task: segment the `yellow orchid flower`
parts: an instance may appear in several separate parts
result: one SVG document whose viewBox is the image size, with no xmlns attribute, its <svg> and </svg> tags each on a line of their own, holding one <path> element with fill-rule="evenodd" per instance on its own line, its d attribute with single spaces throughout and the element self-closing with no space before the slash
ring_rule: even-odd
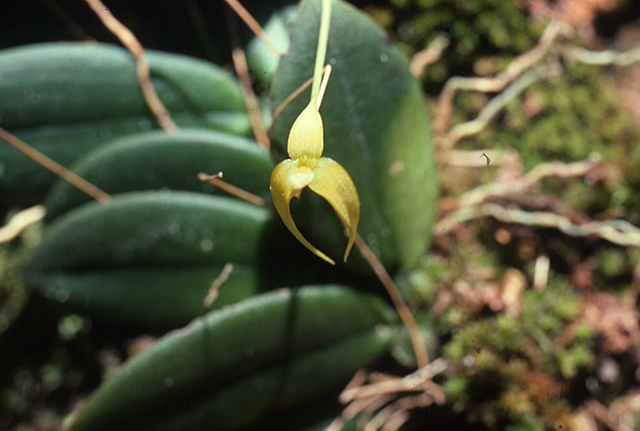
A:
<svg viewBox="0 0 640 431">
<path fill-rule="evenodd" d="M 289 133 L 287 151 L 290 158 L 283 161 L 277 165 L 271 175 L 270 188 L 276 210 L 287 227 L 300 242 L 316 255 L 333 265 L 334 261 L 308 242 L 302 235 L 293 221 L 290 210 L 290 200 L 299 198 L 302 190 L 307 187 L 328 201 L 349 230 L 349 239 L 344 256 L 345 263 L 355 240 L 360 210 L 360 203 L 356 187 L 346 170 L 337 162 L 322 155 L 324 144 L 324 132 L 322 119 L 319 110 L 318 96 L 315 96 L 296 119 Z"/>
</svg>

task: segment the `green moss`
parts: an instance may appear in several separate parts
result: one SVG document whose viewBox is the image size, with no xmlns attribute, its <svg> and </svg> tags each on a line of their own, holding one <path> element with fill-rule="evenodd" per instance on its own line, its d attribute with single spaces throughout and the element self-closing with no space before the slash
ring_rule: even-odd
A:
<svg viewBox="0 0 640 431">
<path fill-rule="evenodd" d="M 615 180 L 600 184 L 590 184 L 578 181 L 565 182 L 559 187 L 549 189 L 563 202 L 577 210 L 593 215 L 613 207 L 621 207 L 627 210 L 631 222 L 640 224 L 640 194 L 635 192 L 640 186 L 640 129 L 620 105 L 620 95 L 613 76 L 608 69 L 598 66 L 575 63 L 568 66 L 557 76 L 539 81 L 509 105 L 492 125 L 477 135 L 458 144 L 458 149 L 513 148 L 519 152 L 527 170 L 547 161 L 574 162 L 597 154 L 603 161 L 615 163 L 621 170 L 625 181 Z M 425 48 L 433 39 L 444 33 L 451 41 L 439 60 L 425 70 L 422 79 L 427 93 L 436 98 L 448 78 L 455 75 L 462 76 L 494 75 L 502 71 L 513 58 L 530 50 L 537 44 L 545 24 L 528 18 L 515 2 L 496 0 L 469 2 L 462 0 L 395 0 L 391 3 L 397 7 L 395 24 L 388 26 L 397 36 L 408 55 Z M 486 96 L 471 92 L 459 92 L 456 96 L 453 124 L 473 119 L 486 101 Z M 444 189 L 454 195 L 461 193 L 467 183 L 463 180 L 453 184 L 443 183 Z M 527 109 L 522 108 L 525 100 L 534 101 Z"/>
<path fill-rule="evenodd" d="M 568 349 L 558 349 L 555 353 L 557 365 L 563 377 L 570 379 L 575 377 L 579 369 L 584 366 L 587 365 L 593 361 L 593 355 L 588 346 L 584 344 L 577 344 Z"/>
<path fill-rule="evenodd" d="M 443 385 L 444 389 L 447 394 L 455 399 L 460 400 L 464 400 L 468 392 L 468 388 L 469 380 L 466 376 L 459 374 L 447 379 Z"/>
<path fill-rule="evenodd" d="M 539 111 L 530 117 L 522 108 L 522 99 L 513 102 L 507 106 L 504 119 L 497 131 L 494 142 L 500 142 L 501 146 L 516 148 L 522 156 L 525 166 L 529 169 L 545 161 L 556 160 L 567 162 L 585 159 L 594 152 L 600 154 L 604 161 L 619 161 L 626 158 L 635 151 L 640 134 L 636 126 L 620 106 L 615 82 L 598 67 L 579 64 L 567 68 L 563 74 L 553 80 L 539 82 L 530 89 L 527 96 L 539 101 Z"/>
<path fill-rule="evenodd" d="M 632 222 L 637 222 L 640 208 L 640 197 L 635 191 L 640 183 L 640 171 L 636 168 L 640 163 L 640 152 L 637 147 L 640 140 L 640 130 L 620 104 L 618 90 L 612 77 L 599 67 L 580 64 L 569 66 L 559 77 L 549 81 L 540 81 L 519 98 L 508 105 L 500 119 L 492 126 L 466 143 L 473 148 L 484 148 L 498 146 L 504 149 L 513 148 L 518 150 L 527 171 L 547 161 L 575 162 L 596 156 L 605 163 L 613 163 L 621 175 L 601 183 L 552 180 L 545 181 L 545 190 L 553 192 L 561 201 L 577 210 L 593 215 L 613 207 L 623 207 L 630 215 Z M 533 112 L 523 108 L 524 100 L 537 100 L 538 110 Z M 471 117 L 474 111 L 467 105 L 458 105 Z"/>
<path fill-rule="evenodd" d="M 467 1 L 463 0 L 393 0 L 394 11 L 397 18 L 394 27 L 390 29 L 404 45 L 412 48 L 413 52 L 423 49 L 437 36 L 443 34 L 451 40 L 443 56 L 435 63 L 429 66 L 423 75 L 423 81 L 429 91 L 435 95 L 448 76 L 456 75 L 471 75 L 475 63 L 478 59 L 495 56 L 505 60 L 510 59 L 532 48 L 541 34 L 542 26 L 528 20 L 524 11 L 518 7 L 516 3 L 506 0 Z"/>
<path fill-rule="evenodd" d="M 594 368 L 594 358 L 590 347 L 595 332 L 585 325 L 573 326 L 580 313 L 580 297 L 564 279 L 554 276 L 543 291 L 527 290 L 521 296 L 521 313 L 515 319 L 502 313 L 479 320 L 469 320 L 453 333 L 452 340 L 443 348 L 443 355 L 453 364 L 457 364 L 457 370 L 445 384 L 445 391 L 456 410 L 465 411 L 470 420 L 482 422 L 491 427 L 509 423 L 518 429 L 543 429 L 571 410 L 559 393 L 554 394 L 553 387 L 561 387 L 576 376 L 579 370 Z"/>
<path fill-rule="evenodd" d="M 505 431 L 545 431 L 546 428 L 543 423 L 534 415 L 523 415 L 516 420 L 511 424 L 505 427 Z"/>
<path fill-rule="evenodd" d="M 617 277 L 630 270 L 626 250 L 619 248 L 607 247 L 609 248 L 601 248 L 596 252 L 597 266 L 600 272 L 606 277 Z"/>
<path fill-rule="evenodd" d="M 397 278 L 396 282 L 405 300 L 410 301 L 418 300 L 422 303 L 429 303 L 432 299 L 436 291 L 438 285 L 450 279 L 452 271 L 448 264 L 445 260 L 433 256 L 425 255 L 422 260 L 419 268 Z"/>
</svg>

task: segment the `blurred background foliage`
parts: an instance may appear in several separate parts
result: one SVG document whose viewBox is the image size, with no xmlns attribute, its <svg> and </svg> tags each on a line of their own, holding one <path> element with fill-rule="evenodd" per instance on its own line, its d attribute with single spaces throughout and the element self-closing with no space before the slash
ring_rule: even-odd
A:
<svg viewBox="0 0 640 431">
<path fill-rule="evenodd" d="M 448 397 L 446 412 L 419 413 L 409 427 L 429 421 L 438 429 L 568 430 L 606 430 L 614 419 L 629 429 L 640 425 L 639 390 L 640 347 L 637 297 L 640 290 L 639 250 L 615 245 L 600 239 L 568 237 L 553 229 L 504 223 L 484 218 L 437 237 L 433 247 L 416 269 L 399 277 L 400 288 L 413 307 L 430 310 L 443 355 L 452 366 L 440 380 Z M 567 63 L 554 51 L 546 61 L 556 62 L 562 72 L 533 84 L 507 106 L 484 131 L 459 143 L 456 149 L 517 151 L 515 169 L 521 174 L 547 161 L 575 162 L 591 157 L 607 167 L 607 172 L 596 178 L 547 178 L 514 203 L 527 209 L 557 211 L 581 221 L 620 218 L 640 225 L 640 113 L 637 108 L 640 68 Z M 356 1 L 388 32 L 408 58 L 427 47 L 438 35 L 450 40 L 441 57 L 420 75 L 430 114 L 435 116 L 437 97 L 450 76 L 492 76 L 535 46 L 551 17 L 569 23 L 575 31 L 571 39 L 560 42 L 596 49 L 629 49 L 640 40 L 640 3 L 632 0 L 571 1 L 449 0 Z M 1 407 L 12 415 L 0 415 L 0 425 L 22 430 L 55 430 L 72 402 L 112 371 L 127 354 L 125 346 L 133 349 L 145 340 L 130 341 L 120 328 L 93 322 L 51 308 L 34 298 L 30 300 L 10 273 L 38 233 L 28 230 L 18 243 L 3 245 L 0 256 Z M 113 0 L 107 4 L 140 39 L 145 47 L 183 53 L 227 65 L 231 64 L 226 12 L 220 2 L 188 0 L 142 3 Z M 1 47 L 53 40 L 77 40 L 79 33 L 57 10 L 62 10 L 97 41 L 116 42 L 81 1 L 29 1 L 5 4 L 0 23 L 6 31 Z M 440 165 L 441 213 L 463 192 L 494 181 L 502 172 L 500 165 L 481 170 Z M 459 91 L 455 99 L 454 125 L 473 119 L 493 95 Z M 245 1 L 247 8 L 264 22 L 271 12 L 287 2 Z M 546 255 L 551 263 L 547 283 L 534 289 L 537 257 Z"/>
</svg>

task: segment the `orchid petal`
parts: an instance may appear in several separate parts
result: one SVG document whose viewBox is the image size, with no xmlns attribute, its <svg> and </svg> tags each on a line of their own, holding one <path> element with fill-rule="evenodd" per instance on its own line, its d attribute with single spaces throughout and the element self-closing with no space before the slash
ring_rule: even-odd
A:
<svg viewBox="0 0 640 431">
<path fill-rule="evenodd" d="M 324 143 L 323 123 L 314 98 L 299 115 L 293 124 L 290 131 L 288 139 L 287 151 L 290 158 L 295 160 L 305 157 L 313 161 L 321 157 L 323 150 Z M 313 169 L 313 165 L 308 167 Z"/>
<path fill-rule="evenodd" d="M 348 173 L 340 164 L 329 158 L 322 157 L 318 159 L 317 164 L 314 170 L 314 176 L 308 186 L 313 191 L 327 200 L 348 228 L 350 233 L 348 244 L 344 256 L 345 263 L 354 243 L 359 219 L 360 209 L 360 203 L 356 187 Z"/>
<path fill-rule="evenodd" d="M 308 242 L 301 234 L 292 218 L 290 210 L 290 201 L 295 197 L 299 197 L 302 188 L 306 187 L 304 176 L 312 183 L 315 178 L 315 173 L 305 166 L 300 166 L 295 160 L 287 159 L 277 165 L 272 173 L 270 181 L 270 188 L 275 208 L 286 226 L 296 238 L 299 241 L 312 252 L 329 263 L 335 265 L 334 261 Z"/>
</svg>

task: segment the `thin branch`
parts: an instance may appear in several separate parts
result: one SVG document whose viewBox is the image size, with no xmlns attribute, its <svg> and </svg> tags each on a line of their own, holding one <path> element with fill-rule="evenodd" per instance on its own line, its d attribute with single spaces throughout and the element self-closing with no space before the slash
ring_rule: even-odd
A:
<svg viewBox="0 0 640 431">
<path fill-rule="evenodd" d="M 264 199 L 247 191 L 235 186 L 221 180 L 223 173 L 219 172 L 218 174 L 212 175 L 204 173 L 199 173 L 197 178 L 201 181 L 209 183 L 241 199 L 260 207 L 264 207 L 265 203 Z"/>
<path fill-rule="evenodd" d="M 494 77 L 477 77 L 473 78 L 461 77 L 452 77 L 447 81 L 439 99 L 436 116 L 433 122 L 434 132 L 438 135 L 444 135 L 448 129 L 453 111 L 453 99 L 457 90 L 466 90 L 496 93 L 502 91 L 504 88 L 545 56 L 553 44 L 556 38 L 561 34 L 567 34 L 571 29 L 567 24 L 553 21 L 548 25 L 535 48 L 516 58 L 511 62 L 505 71 Z"/>
<path fill-rule="evenodd" d="M 27 227 L 42 220 L 46 212 L 44 205 L 37 205 L 30 208 L 25 209 L 17 213 L 10 218 L 6 225 L 0 228 L 0 244 L 8 242 L 17 237 Z"/>
<path fill-rule="evenodd" d="M 374 430 L 379 429 L 382 431 L 394 431 L 399 429 L 401 425 L 405 423 L 409 418 L 409 410 L 416 408 L 424 408 L 431 404 L 434 400 L 426 393 L 414 395 L 401 398 L 383 408 L 368 422 L 365 428 Z"/>
<path fill-rule="evenodd" d="M 256 141 L 266 150 L 270 149 L 271 144 L 262 120 L 256 96 L 252 88 L 252 84 L 244 51 L 240 48 L 234 48 L 232 51 L 232 58 L 235 70 L 239 78 L 245 102 Z"/>
<path fill-rule="evenodd" d="M 484 106 L 475 119 L 455 126 L 446 135 L 439 145 L 443 149 L 451 149 L 456 143 L 465 138 L 476 134 L 483 130 L 505 106 L 519 95 L 524 90 L 533 83 L 542 77 L 541 71 L 537 69 L 533 69 L 528 71 L 522 75 L 499 94 L 494 97 Z"/>
<path fill-rule="evenodd" d="M 420 390 L 416 388 L 431 380 L 435 376 L 441 373 L 447 369 L 448 365 L 447 361 L 442 358 L 438 358 L 429 364 L 410 374 L 402 378 L 386 380 L 354 388 L 345 389 L 340 395 L 339 399 L 342 403 L 346 403 L 356 399 L 370 397 L 388 393 L 403 392 L 414 392 Z"/>
<path fill-rule="evenodd" d="M 566 178 L 581 177 L 587 175 L 600 166 L 596 161 L 589 159 L 583 161 L 570 163 L 554 162 L 545 163 L 538 165 L 526 174 L 520 178 L 506 182 L 493 182 L 476 188 L 463 194 L 458 200 L 460 207 L 469 207 L 483 202 L 491 197 L 520 194 L 534 187 L 542 178 L 552 176 L 562 178 Z"/>
<path fill-rule="evenodd" d="M 381 426 L 394 428 L 393 416 L 414 408 L 428 405 L 434 402 L 441 405 L 445 402 L 445 396 L 441 387 L 431 381 L 434 376 L 446 370 L 448 365 L 444 359 L 438 358 L 426 366 L 402 378 L 378 373 L 371 373 L 365 376 L 366 380 L 362 380 L 362 374 L 360 370 L 339 396 L 340 403 L 347 404 L 340 416 L 333 421 L 324 431 L 341 431 L 345 424 L 357 416 L 364 425 L 364 430 L 377 429 Z M 416 395 L 402 396 L 408 392 L 420 392 Z M 353 383 L 356 379 L 358 383 Z M 368 379 L 369 383 L 365 384 Z"/>
<path fill-rule="evenodd" d="M 357 417 L 369 416 L 372 412 L 393 400 L 395 396 L 391 394 L 385 394 L 375 397 L 364 397 L 356 399 L 351 402 L 346 406 L 341 415 L 336 418 L 324 431 L 341 431 L 347 423 Z"/>
<path fill-rule="evenodd" d="M 564 56 L 570 61 L 576 61 L 587 64 L 596 65 L 607 65 L 628 66 L 636 62 L 640 61 L 640 45 L 624 52 L 611 50 L 593 51 L 585 49 L 581 47 L 566 47 L 563 52 Z"/>
<path fill-rule="evenodd" d="M 74 186 L 93 198 L 105 204 L 111 198 L 108 194 L 51 159 L 38 151 L 0 127 L 0 138 L 2 139 L 42 166 L 61 178 L 67 181 Z"/>
<path fill-rule="evenodd" d="M 226 263 L 221 272 L 217 278 L 213 281 L 211 286 L 203 302 L 203 311 L 206 312 L 210 309 L 213 303 L 217 298 L 220 287 L 227 281 L 234 269 L 234 265 L 231 263 Z"/>
<path fill-rule="evenodd" d="M 408 411 L 399 410 L 394 412 L 389 419 L 379 431 L 397 431 L 408 421 L 410 417 Z"/>
<path fill-rule="evenodd" d="M 172 131 L 178 128 L 171 118 L 170 114 L 166 109 L 159 98 L 150 80 L 150 76 L 149 67 L 143 47 L 132 32 L 112 15 L 108 8 L 99 0 L 85 0 L 87 4 L 91 7 L 102 22 L 121 42 L 132 54 L 136 63 L 136 74 L 144 97 L 150 109 L 157 119 L 160 126 L 167 131 Z"/>
<path fill-rule="evenodd" d="M 425 343 L 419 327 L 413 315 L 404 301 L 397 287 L 379 259 L 357 232 L 356 234 L 355 243 L 362 255 L 369 264 L 387 291 L 401 319 L 408 330 L 412 343 L 419 369 L 429 364 L 429 360 Z"/>
<path fill-rule="evenodd" d="M 262 148 L 269 150 L 271 145 L 270 140 L 263 124 L 257 99 L 252 87 L 252 82 L 245 54 L 241 47 L 240 39 L 237 26 L 237 21 L 235 16 L 230 9 L 225 8 L 228 27 L 229 38 L 232 46 L 232 59 L 235 71 L 240 81 L 243 96 L 255 138 Z"/>
<path fill-rule="evenodd" d="M 421 76 L 427 66 L 436 62 L 441 57 L 442 53 L 448 46 L 450 41 L 445 35 L 438 35 L 427 47 L 427 48 L 416 53 L 412 57 L 409 64 L 409 69 L 412 75 L 418 78 Z"/>
<path fill-rule="evenodd" d="M 224 0 L 247 25 L 253 32 L 265 45 L 275 56 L 279 57 L 283 55 L 273 42 L 268 37 L 259 24 L 241 4 L 236 0 Z"/>
<path fill-rule="evenodd" d="M 518 209 L 506 208 L 494 203 L 489 203 L 478 206 L 463 208 L 451 213 L 436 223 L 433 228 L 434 235 L 444 235 L 462 223 L 488 216 L 502 222 L 530 226 L 554 228 L 569 236 L 580 237 L 595 236 L 621 246 L 640 247 L 640 229 L 627 221 L 619 219 L 602 221 L 593 221 L 581 224 L 575 224 L 565 217 L 551 212 L 529 212 Z"/>
<path fill-rule="evenodd" d="M 313 81 L 313 77 L 307 80 L 284 100 L 276 109 L 273 114 L 272 119 L 272 126 L 275 122 L 275 121 L 286 107 L 294 100 L 311 85 Z"/>
</svg>

